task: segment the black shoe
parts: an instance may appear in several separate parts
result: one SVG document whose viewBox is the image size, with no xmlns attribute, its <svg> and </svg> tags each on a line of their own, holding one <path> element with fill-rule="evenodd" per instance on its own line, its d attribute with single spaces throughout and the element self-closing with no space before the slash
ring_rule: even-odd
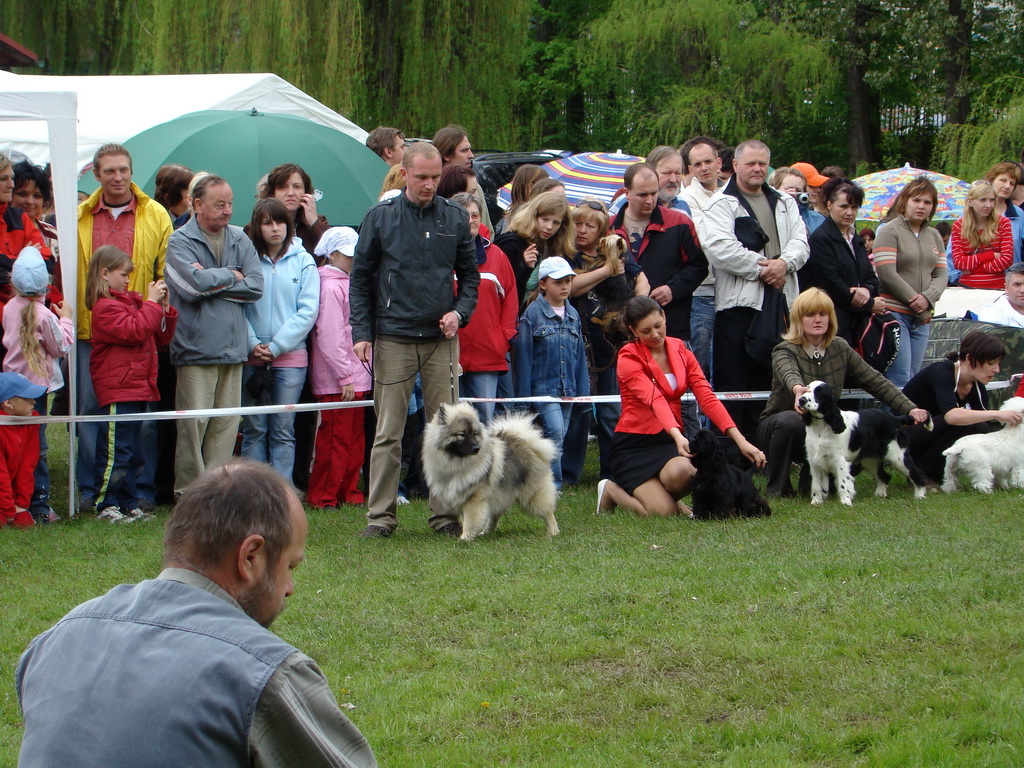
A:
<svg viewBox="0 0 1024 768">
<path fill-rule="evenodd" d="M 440 528 L 435 529 L 435 533 L 449 536 L 457 538 L 462 536 L 463 531 L 462 527 L 458 522 L 453 522 L 445 525 Z"/>
<path fill-rule="evenodd" d="M 357 535 L 362 538 L 388 538 L 392 535 L 391 531 L 383 527 L 374 525 L 369 525 Z"/>
</svg>

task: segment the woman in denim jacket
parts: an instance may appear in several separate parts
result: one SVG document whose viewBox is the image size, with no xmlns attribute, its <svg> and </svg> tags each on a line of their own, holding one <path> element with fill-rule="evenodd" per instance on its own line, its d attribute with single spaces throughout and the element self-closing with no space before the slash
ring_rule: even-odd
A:
<svg viewBox="0 0 1024 768">
<path fill-rule="evenodd" d="M 569 397 L 589 395 L 590 389 L 588 370 L 579 313 L 567 301 L 575 272 L 563 257 L 550 257 L 542 262 L 539 269 L 539 296 L 525 311 L 518 325 L 518 332 L 514 343 L 515 357 L 514 365 L 516 393 L 518 397 L 538 396 Z M 560 461 L 561 449 L 571 410 L 571 403 L 537 403 L 533 406 L 539 415 L 546 436 L 555 443 L 558 453 L 552 463 L 556 487 L 561 488 L 562 479 Z"/>
</svg>

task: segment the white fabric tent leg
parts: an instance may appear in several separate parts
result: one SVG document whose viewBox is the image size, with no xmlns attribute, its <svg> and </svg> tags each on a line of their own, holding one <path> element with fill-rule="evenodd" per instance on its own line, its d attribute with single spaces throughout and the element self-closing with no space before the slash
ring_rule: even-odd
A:
<svg viewBox="0 0 1024 768">
<path fill-rule="evenodd" d="M 65 300 L 76 310 L 77 292 L 77 182 L 76 178 L 77 136 L 77 93 L 68 91 L 41 91 L 37 92 L 0 92 L 0 121 L 45 121 L 48 127 L 54 198 L 57 221 L 61 273 L 64 287 Z M 69 433 L 68 474 L 68 515 L 73 518 L 77 510 L 75 499 L 76 477 L 76 425 L 71 421 Z M 76 357 L 73 350 L 69 360 L 69 412 L 75 415 L 77 407 Z M 72 313 L 72 322 L 76 324 L 77 314 Z"/>
</svg>

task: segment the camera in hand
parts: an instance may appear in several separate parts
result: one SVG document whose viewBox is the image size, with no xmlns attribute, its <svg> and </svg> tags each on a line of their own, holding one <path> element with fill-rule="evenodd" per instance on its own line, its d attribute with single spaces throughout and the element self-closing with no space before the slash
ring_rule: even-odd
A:
<svg viewBox="0 0 1024 768">
<path fill-rule="evenodd" d="M 802 205 L 805 205 L 809 203 L 809 194 L 805 192 L 795 195 L 797 202 Z"/>
<path fill-rule="evenodd" d="M 0 253 L 0 286 L 5 286 L 11 284 L 11 274 L 14 262 L 14 259 L 10 258 L 8 255 Z"/>
</svg>

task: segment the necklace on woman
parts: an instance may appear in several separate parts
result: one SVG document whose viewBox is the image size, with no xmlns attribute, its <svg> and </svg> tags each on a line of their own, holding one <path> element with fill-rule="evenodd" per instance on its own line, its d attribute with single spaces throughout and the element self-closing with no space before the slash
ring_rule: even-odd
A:
<svg viewBox="0 0 1024 768">
<path fill-rule="evenodd" d="M 807 340 L 806 345 L 806 350 L 808 354 L 812 359 L 817 360 L 822 359 L 825 355 L 825 350 L 823 345 L 819 344 L 814 344 Z"/>
</svg>

